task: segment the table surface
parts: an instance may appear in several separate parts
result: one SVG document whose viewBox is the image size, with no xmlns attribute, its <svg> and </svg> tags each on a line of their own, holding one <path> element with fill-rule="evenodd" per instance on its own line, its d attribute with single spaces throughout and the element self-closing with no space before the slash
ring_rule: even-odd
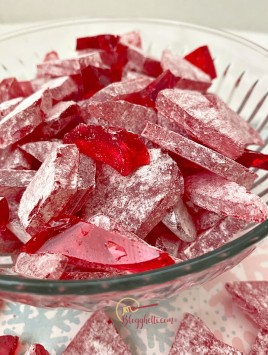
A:
<svg viewBox="0 0 268 355">
<path fill-rule="evenodd" d="M 266 240 L 249 256 L 236 267 L 202 286 L 186 291 L 171 299 L 161 303 L 156 307 L 143 311 L 139 309 L 139 318 L 148 313 L 165 318 L 174 316 L 174 324 L 150 324 L 138 330 L 136 324 L 124 326 L 116 321 L 116 325 L 121 335 L 131 347 L 133 354 L 149 355 L 167 354 L 174 338 L 179 320 L 185 312 L 197 313 L 218 338 L 242 351 L 247 353 L 256 336 L 258 329 L 232 302 L 224 287 L 225 282 L 240 280 L 268 280 L 268 240 Z M 19 335 L 25 343 L 42 343 L 52 355 L 60 355 L 66 346 L 71 340 L 86 320 L 90 317 L 90 313 L 67 309 L 42 309 L 4 301 L 0 310 L 0 335 L 7 334 Z M 264 33 L 234 31 L 230 31 L 268 48 L 268 34 Z M 10 24 L 0 25 L 0 34 L 32 25 L 31 24 Z M 110 316 L 116 320 L 115 309 L 110 309 Z"/>
</svg>

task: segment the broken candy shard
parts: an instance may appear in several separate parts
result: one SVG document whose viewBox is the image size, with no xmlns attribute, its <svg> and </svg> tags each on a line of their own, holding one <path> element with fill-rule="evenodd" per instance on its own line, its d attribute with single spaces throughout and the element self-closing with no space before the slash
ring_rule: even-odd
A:
<svg viewBox="0 0 268 355">
<path fill-rule="evenodd" d="M 121 35 L 120 38 L 120 42 L 125 44 L 133 46 L 138 48 L 142 48 L 142 39 L 140 33 L 136 31 L 132 31 Z"/>
<path fill-rule="evenodd" d="M 31 155 L 38 160 L 38 161 L 43 162 L 50 153 L 61 145 L 61 143 L 56 141 L 39 141 L 37 142 L 32 142 L 24 144 L 19 147 L 23 150 Z"/>
<path fill-rule="evenodd" d="M 18 255 L 14 267 L 14 271 L 18 274 L 24 277 L 31 278 L 42 279 L 59 280 L 64 271 L 68 262 L 68 258 L 63 255 L 57 254 L 48 253 L 42 254 L 41 253 L 31 254 L 23 253 L 23 252 Z"/>
<path fill-rule="evenodd" d="M 40 90 L 22 101 L 16 106 L 14 110 L 4 117 L 0 122 L 0 129 L 1 133 L 0 142 L 0 148 L 4 148 L 18 141 L 33 131 L 44 119 L 45 113 L 51 108 L 52 104 L 51 96 L 49 91 L 45 90 L 46 91 Z"/>
<path fill-rule="evenodd" d="M 77 38 L 76 41 L 76 50 L 95 49 L 101 49 L 109 52 L 110 51 L 114 49 L 118 43 L 120 39 L 121 38 L 117 35 L 107 34 L 102 34 L 104 35 L 100 35 L 85 37 Z"/>
<path fill-rule="evenodd" d="M 27 232 L 32 235 L 42 230 L 49 221 L 56 218 L 63 213 L 70 199 L 77 192 L 78 174 L 79 152 L 75 145 L 62 145 L 49 154 L 24 192 L 20 202 L 18 213 L 20 219 Z"/>
<path fill-rule="evenodd" d="M 0 337 L 0 355 L 15 355 L 19 344 L 19 337 L 10 335 L 3 335 L 1 336 Z"/>
<path fill-rule="evenodd" d="M 260 152 L 250 151 L 252 150 L 245 149 L 244 153 L 237 159 L 237 162 L 241 164 L 246 167 L 253 167 L 261 169 L 268 170 L 268 154 L 264 154 Z"/>
<path fill-rule="evenodd" d="M 249 355 L 265 355 L 267 354 L 268 344 L 268 330 L 264 330 L 264 329 L 260 331 L 259 332 L 255 340 L 255 342 L 252 346 L 250 350 Z"/>
<path fill-rule="evenodd" d="M 1 197 L 0 195 L 0 212 L 1 210 L 0 217 L 0 231 L 6 229 L 6 226 L 9 220 L 9 208 L 7 200 L 5 197 Z"/>
<path fill-rule="evenodd" d="M 226 289 L 232 297 L 233 302 L 260 327 L 268 331 L 268 281 L 237 281 L 225 284 Z"/>
<path fill-rule="evenodd" d="M 200 318 L 193 315 L 189 313 L 186 313 L 183 318 L 180 324 L 176 334 L 175 340 L 169 353 L 169 355 L 179 355 L 199 354 L 236 355 L 242 355 L 242 353 L 234 348 L 217 339 L 210 330 L 203 322 Z"/>
<path fill-rule="evenodd" d="M 4 232 L 3 230 L 1 231 L 0 229 L 0 253 L 6 254 L 10 254 L 19 249 L 22 245 L 21 241 L 7 228 Z"/>
<path fill-rule="evenodd" d="M 119 270 L 128 270 L 131 272 L 139 272 L 173 264 L 174 262 L 168 254 L 163 252 L 158 249 L 151 246 L 136 237 L 132 238 L 123 235 L 118 232 L 107 231 L 90 223 L 81 221 L 63 232 L 46 241 L 37 253 L 47 253 L 62 254 L 72 259 L 77 258 L 79 267 L 79 260 L 84 261 L 92 271 L 98 266 L 98 268 L 110 266 L 114 267 Z"/>
<path fill-rule="evenodd" d="M 161 63 L 162 67 L 164 71 L 170 70 L 173 75 L 177 78 L 177 82 L 176 87 L 183 89 L 196 90 L 203 92 L 207 90 L 211 84 L 211 77 L 188 61 L 178 56 L 173 55 L 169 50 L 164 50 L 162 54 Z"/>
<path fill-rule="evenodd" d="M 44 345 L 38 344 L 35 344 L 31 345 L 24 355 L 50 355 L 48 351 L 42 346 Z"/>
<path fill-rule="evenodd" d="M 14 78 L 9 78 L 2 80 L 0 83 L 0 103 L 4 102 L 5 101 L 24 96 L 24 94 L 22 90 L 19 82 Z"/>
<path fill-rule="evenodd" d="M 17 97 L 19 98 L 16 98 L 0 103 L 0 120 L 15 108 L 23 99 L 22 97 Z"/>
<path fill-rule="evenodd" d="M 12 145 L 4 149 L 0 150 L 0 163 L 1 169 L 12 170 L 30 170 L 32 167 L 33 160 L 31 156 L 25 152 L 21 151 L 22 150 L 15 145 Z"/>
<path fill-rule="evenodd" d="M 112 322 L 103 311 L 100 310 L 92 314 L 88 320 L 79 331 L 63 353 L 63 355 L 84 355 L 88 354 L 93 355 L 107 354 L 112 355 L 131 355 L 130 351 L 117 332 Z"/>
<path fill-rule="evenodd" d="M 241 131 L 241 126 L 240 121 L 222 113 L 217 110 L 207 97 L 196 91 L 173 89 L 171 90 L 164 90 L 160 92 L 157 98 L 156 105 L 159 113 L 175 123 L 200 142 L 209 147 L 233 159 L 235 159 L 242 154 L 245 146 L 244 136 L 245 134 L 244 130 Z"/>
<path fill-rule="evenodd" d="M 185 179 L 185 195 L 195 204 L 201 207 L 214 212 L 225 215 L 228 215 L 241 220 L 249 221 L 262 222 L 268 218 L 268 207 L 260 197 L 248 191 L 243 187 L 234 182 L 231 182 L 215 174 L 208 172 L 200 173 L 190 176 Z"/>
<path fill-rule="evenodd" d="M 49 89 L 51 93 L 53 100 L 58 101 L 60 101 L 75 98 L 77 97 L 79 90 L 78 86 L 72 78 L 68 76 L 64 76 L 51 80 L 50 80 L 42 85 L 43 90 L 44 89 Z"/>
<path fill-rule="evenodd" d="M 0 170 L 0 196 L 6 197 L 8 201 L 11 198 L 16 198 L 28 185 L 36 174 L 36 171 L 30 170 Z"/>
<path fill-rule="evenodd" d="M 210 76 L 211 80 L 217 77 L 216 71 L 211 54 L 207 45 L 199 47 L 185 56 L 183 57 L 189 62 L 197 67 Z"/>
<path fill-rule="evenodd" d="M 127 177 L 123 177 L 118 173 L 108 166 L 102 165 L 98 170 L 96 176 L 96 187 L 87 204 L 82 212 L 82 217 L 87 220 L 91 217 L 99 213 L 103 214 L 118 222 L 125 229 L 138 235 L 139 237 L 144 238 L 155 225 L 160 222 L 167 212 L 176 202 L 183 192 L 183 179 L 179 171 L 175 162 L 166 154 L 159 149 L 150 149 L 150 164 L 145 166 L 141 167 Z"/>
<path fill-rule="evenodd" d="M 252 185 L 257 176 L 257 175 L 238 163 L 227 157 L 187 138 L 179 134 L 157 125 L 150 122 L 147 122 L 144 130 L 141 135 L 146 138 L 157 144 L 161 147 L 170 151 L 186 159 L 231 181 L 233 181 L 250 189 Z M 179 168 L 181 166 L 177 160 Z"/>
<path fill-rule="evenodd" d="M 72 143 L 76 144 L 80 151 L 86 155 L 94 159 L 110 165 L 122 175 L 127 176 L 139 167 L 143 165 L 149 164 L 149 154 L 145 145 L 138 135 L 119 128 L 105 127 L 81 124 L 65 135 L 64 140 L 65 143 Z"/>
</svg>

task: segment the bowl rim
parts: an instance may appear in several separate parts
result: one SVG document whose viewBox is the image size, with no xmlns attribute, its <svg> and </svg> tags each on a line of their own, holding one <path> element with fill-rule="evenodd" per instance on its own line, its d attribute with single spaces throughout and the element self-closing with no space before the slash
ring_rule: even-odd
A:
<svg viewBox="0 0 268 355">
<path fill-rule="evenodd" d="M 265 238 L 268 234 L 268 219 L 245 234 L 227 243 L 221 247 L 200 256 L 168 266 L 139 273 L 102 279 L 78 280 L 50 280 L 23 278 L 11 275 L 0 275 L 0 292 L 9 291 L 13 293 L 23 293 L 41 295 L 93 295 L 118 291 L 126 291 L 131 292 L 145 286 L 161 284 L 166 283 L 180 277 L 203 271 L 209 267 L 219 264 L 237 255 L 242 251 L 245 251 Z M 115 23 L 126 23 L 161 25 L 180 27 L 206 32 L 237 42 L 253 50 L 258 52 L 266 58 L 268 58 L 268 49 L 235 34 L 225 31 L 189 23 L 169 20 L 157 19 L 135 18 L 99 18 L 93 19 L 83 18 L 79 19 L 58 21 L 50 21 L 37 25 L 29 26 L 19 30 L 8 32 L 0 36 L 0 42 L 39 31 L 43 31 L 59 27 L 92 23 L 108 22 Z"/>
</svg>

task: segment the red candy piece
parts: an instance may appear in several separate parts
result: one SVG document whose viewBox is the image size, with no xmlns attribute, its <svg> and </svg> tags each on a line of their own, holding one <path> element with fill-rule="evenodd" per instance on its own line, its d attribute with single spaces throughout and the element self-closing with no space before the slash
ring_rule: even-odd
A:
<svg viewBox="0 0 268 355">
<path fill-rule="evenodd" d="M 50 355 L 48 351 L 45 349 L 43 345 L 39 344 L 33 344 L 33 346 L 32 344 L 26 352 L 25 355 Z"/>
<path fill-rule="evenodd" d="M 67 76 L 63 76 L 49 81 L 43 84 L 42 87 L 44 89 L 49 89 L 51 93 L 53 100 L 58 101 L 66 100 L 69 99 L 76 98 L 78 97 L 79 89 L 77 85 L 73 79 L 71 77 Z"/>
<path fill-rule="evenodd" d="M 54 150 L 47 157 L 24 192 L 20 202 L 18 214 L 23 225 L 28 233 L 34 234 L 42 230 L 49 221 L 63 213 L 69 201 L 76 192 L 77 190 L 78 176 L 79 154 L 78 149 L 73 145 L 63 145 Z"/>
<path fill-rule="evenodd" d="M 46 158 L 52 151 L 57 149 L 61 144 L 60 142 L 54 141 L 40 141 L 38 142 L 32 142 L 24 144 L 20 147 L 23 150 L 31 155 L 38 160 L 38 161 L 43 162 Z"/>
<path fill-rule="evenodd" d="M 95 49 L 99 49 L 104 50 L 109 52 L 110 51 L 114 50 L 120 39 L 121 38 L 117 35 L 105 34 L 101 35 L 93 36 L 77 38 L 76 41 L 76 50 Z"/>
<path fill-rule="evenodd" d="M 30 170 L 32 166 L 33 161 L 32 157 L 25 152 L 21 151 L 15 144 L 14 146 L 10 146 L 2 150 L 0 150 L 0 163 L 1 169 L 12 170 Z"/>
<path fill-rule="evenodd" d="M 45 242 L 38 252 L 41 253 L 49 253 L 62 254 L 70 258 L 70 262 L 77 266 L 78 270 L 82 264 L 89 271 L 99 270 L 112 267 L 118 270 L 127 270 L 133 272 L 139 272 L 173 264 L 174 262 L 167 254 L 149 245 L 136 237 L 132 238 L 123 235 L 118 232 L 107 231 L 90 223 L 83 222 L 79 222 L 68 229 Z"/>
<path fill-rule="evenodd" d="M 249 355 L 265 355 L 267 354 L 268 344 L 268 330 L 261 330 L 258 334 L 254 344 L 253 344 L 249 353 Z"/>
<path fill-rule="evenodd" d="M 50 109 L 52 104 L 51 95 L 49 91 L 40 90 L 22 101 L 17 107 L 1 120 L 0 125 L 1 136 L 0 139 L 0 148 L 4 148 L 16 142 L 24 137 L 33 131 L 43 120 L 46 112 Z"/>
<path fill-rule="evenodd" d="M 10 197 L 11 198 L 17 198 L 20 193 L 25 190 L 25 189 L 29 184 L 35 175 L 36 171 L 30 170 L 0 170 L 0 196 L 2 196 L 6 197 L 9 202 Z"/>
<path fill-rule="evenodd" d="M 2 80 L 0 83 L 0 103 L 16 98 L 25 96 L 24 95 L 24 94 L 21 87 L 19 82 L 14 78 L 9 78 Z"/>
<path fill-rule="evenodd" d="M 174 55 L 168 50 L 164 50 L 162 54 L 161 63 L 162 67 L 164 71 L 170 70 L 173 75 L 178 79 L 176 87 L 183 89 L 196 90 L 203 92 L 207 90 L 211 84 L 211 78 L 207 74 L 190 63 L 186 60 L 180 57 Z"/>
<path fill-rule="evenodd" d="M 244 153 L 237 159 L 237 163 L 238 162 L 244 166 L 249 167 L 253 167 L 261 169 L 268 170 L 268 154 L 264 154 L 260 152 L 250 151 L 252 150 L 245 149 Z"/>
<path fill-rule="evenodd" d="M 215 174 L 208 172 L 200 173 L 190 176 L 185 179 L 185 194 L 193 203 L 201 207 L 219 214 L 228 215 L 243 220 L 248 221 L 262 222 L 268 218 L 268 207 L 260 197 L 248 191 L 243 187 L 234 182 L 231 182 Z"/>
<path fill-rule="evenodd" d="M 7 200 L 5 197 L 1 197 L 0 195 L 0 212 L 1 210 L 0 217 L 0 231 L 2 231 L 6 229 L 6 226 L 9 220 L 9 208 Z"/>
<path fill-rule="evenodd" d="M 227 157 L 187 138 L 179 134 L 161 127 L 150 122 L 147 122 L 144 131 L 142 132 L 142 136 L 161 146 L 161 147 L 181 156 L 186 159 L 231 181 L 234 181 L 249 188 L 252 186 L 254 180 L 256 179 L 257 175 L 238 163 Z M 179 162 L 177 159 L 178 166 L 181 167 Z"/>
<path fill-rule="evenodd" d="M 35 254 L 20 253 L 17 258 L 14 267 L 14 271 L 20 275 L 26 277 L 30 278 L 43 279 L 47 279 L 56 280 L 60 278 L 64 271 L 66 267 L 68 262 L 68 258 L 63 255 L 57 254 L 52 254 L 48 253 L 42 254 L 39 253 Z"/>
<path fill-rule="evenodd" d="M 159 149 L 150 149 L 150 164 L 140 168 L 127 177 L 123 177 L 108 166 L 103 165 L 97 172 L 96 181 L 96 188 L 84 209 L 82 215 L 87 221 L 91 217 L 99 213 L 106 215 L 114 220 L 125 229 L 136 234 L 140 237 L 144 238 L 155 225 L 160 222 L 167 212 L 169 208 L 175 205 L 183 191 L 183 180 L 175 162 L 166 154 L 162 153 Z"/>
<path fill-rule="evenodd" d="M 176 336 L 175 340 L 169 353 L 169 355 L 186 355 L 193 354 L 230 355 L 242 355 L 241 352 L 217 339 L 201 319 L 191 314 L 186 313 L 182 321 L 179 326 Z"/>
<path fill-rule="evenodd" d="M 130 351 L 126 345 L 118 334 L 112 322 L 103 311 L 98 311 L 94 313 L 79 331 L 63 353 L 63 355 L 83 355 L 87 354 L 94 355 L 106 354 L 113 355 L 131 355 Z"/>
<path fill-rule="evenodd" d="M 217 77 L 216 71 L 211 54 L 209 50 L 208 46 L 201 46 L 183 57 L 192 64 L 197 67 L 210 76 L 211 80 Z"/>
<path fill-rule="evenodd" d="M 26 232 L 23 226 L 18 218 L 18 214 L 17 216 L 19 204 L 16 204 L 16 205 L 13 211 L 11 209 L 11 212 L 13 212 L 12 219 L 7 226 L 10 231 L 11 232 L 16 236 L 17 240 L 22 241 L 20 242 L 25 243 L 27 242 L 31 239 L 31 235 Z"/>
<path fill-rule="evenodd" d="M 259 327 L 264 329 L 268 332 L 268 281 L 249 281 L 247 282 L 243 281 L 238 282 L 226 283 L 226 289 L 232 297 L 233 302 L 255 322 Z"/>
<path fill-rule="evenodd" d="M 137 135 L 122 129 L 112 128 L 113 127 L 106 128 L 99 126 L 88 126 L 81 124 L 73 130 L 65 135 L 64 140 L 65 143 L 75 143 L 81 152 L 94 159 L 108 164 L 118 171 L 122 176 L 127 176 L 139 167 L 148 164 L 150 160 L 148 151 L 145 145 Z"/>
<path fill-rule="evenodd" d="M 1 122 L 2 118 L 12 111 L 23 99 L 22 97 L 18 97 L 18 98 L 11 99 L 7 101 L 0 103 L 0 120 Z"/>
<path fill-rule="evenodd" d="M 133 31 L 121 35 L 120 38 L 120 42 L 125 44 L 133 46 L 138 48 L 142 48 L 142 40 L 139 32 L 135 31 Z"/>
<path fill-rule="evenodd" d="M 0 355 L 15 355 L 19 344 L 19 339 L 17 336 L 7 335 L 4 335 L 0 336 Z"/>
<path fill-rule="evenodd" d="M 6 231 L 0 231 L 0 253 L 4 253 L 5 254 L 9 253 L 9 254 L 14 252 L 15 250 L 19 249 L 22 245 L 21 241 L 8 229 L 4 230 Z"/>
<path fill-rule="evenodd" d="M 234 235 L 244 228 L 247 222 L 237 220 L 229 217 L 227 217 L 215 225 L 211 228 L 198 235 L 197 239 L 188 246 L 184 250 L 181 256 L 182 257 L 187 259 L 191 259 L 212 251 L 222 246 L 227 243 L 233 239 Z"/>
</svg>

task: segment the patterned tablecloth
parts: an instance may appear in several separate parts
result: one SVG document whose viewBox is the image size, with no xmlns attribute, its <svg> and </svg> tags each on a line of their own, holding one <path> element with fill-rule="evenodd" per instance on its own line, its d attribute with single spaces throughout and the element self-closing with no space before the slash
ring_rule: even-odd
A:
<svg viewBox="0 0 268 355">
<path fill-rule="evenodd" d="M 168 354 L 170 348 L 174 339 L 177 326 L 184 313 L 188 312 L 198 315 L 202 319 L 218 338 L 242 351 L 247 353 L 256 336 L 258 329 L 233 303 L 230 296 L 225 290 L 224 285 L 227 281 L 244 280 L 268 280 L 268 240 L 266 240 L 248 257 L 236 267 L 203 286 L 186 291 L 173 298 L 152 307 L 140 309 L 133 315 L 131 324 L 123 324 L 118 320 L 115 307 L 110 309 L 109 314 L 113 319 L 121 335 L 130 346 L 133 354 L 148 355 Z M 26 343 L 42 343 L 52 355 L 60 355 L 66 346 L 89 317 L 90 313 L 67 309 L 42 309 L 4 301 L 0 301 L 0 335 L 7 334 L 12 334 L 20 336 L 21 340 Z M 242 33 L 246 37 L 267 47 L 268 41 L 268 34 Z M 0 33 L 18 28 L 18 25 L 0 25 Z M 150 319 L 150 324 L 143 324 L 142 319 Z M 160 323 L 156 321 L 161 318 L 164 322 Z"/>
</svg>

